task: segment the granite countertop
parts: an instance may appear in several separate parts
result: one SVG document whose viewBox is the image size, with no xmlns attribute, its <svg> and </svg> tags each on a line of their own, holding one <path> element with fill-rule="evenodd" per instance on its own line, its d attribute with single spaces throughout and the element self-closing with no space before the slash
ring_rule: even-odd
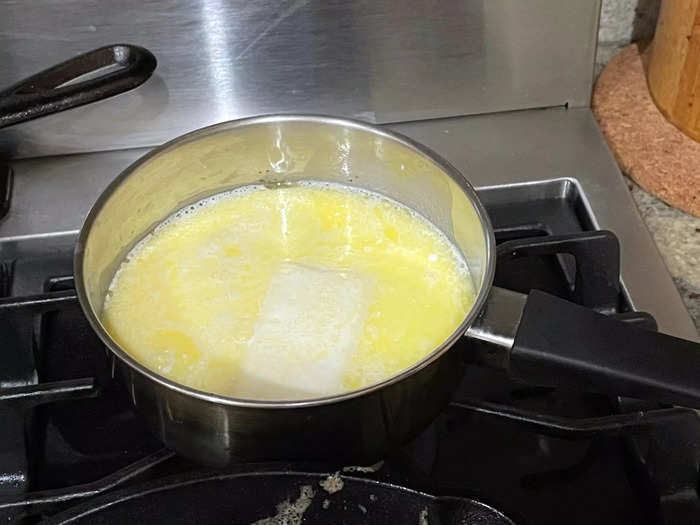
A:
<svg viewBox="0 0 700 525">
<path fill-rule="evenodd" d="M 651 233 L 681 295 L 686 306 L 690 312 L 696 327 L 700 334 L 700 219 L 678 209 L 671 207 L 659 199 L 646 192 L 630 179 L 626 179 L 628 185 L 642 217 Z"/>
</svg>

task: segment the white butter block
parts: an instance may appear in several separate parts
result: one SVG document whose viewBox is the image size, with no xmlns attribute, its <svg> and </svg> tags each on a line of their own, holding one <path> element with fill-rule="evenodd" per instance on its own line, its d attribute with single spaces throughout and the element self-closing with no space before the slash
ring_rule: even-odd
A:
<svg viewBox="0 0 700 525">
<path fill-rule="evenodd" d="M 350 359 L 357 347 L 370 304 L 371 282 L 354 273 L 287 263 L 271 279 L 251 338 L 241 360 L 240 396 L 259 399 L 296 399 L 322 396 L 343 391 L 343 379 Z"/>
</svg>

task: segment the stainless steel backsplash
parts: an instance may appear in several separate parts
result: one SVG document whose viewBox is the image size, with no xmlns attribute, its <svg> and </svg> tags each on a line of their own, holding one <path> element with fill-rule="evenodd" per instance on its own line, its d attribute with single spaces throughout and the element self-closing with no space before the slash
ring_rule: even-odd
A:
<svg viewBox="0 0 700 525">
<path fill-rule="evenodd" d="M 0 86 L 5 86 L 75 54 L 110 43 L 127 42 L 149 47 L 160 61 L 154 77 L 139 89 L 109 100 L 0 131 L 0 157 L 24 157 L 154 145 L 201 126 L 255 114 L 281 112 L 309 112 L 342 115 L 382 123 L 561 105 L 584 106 L 589 104 L 600 0 L 364 0 L 284 0 L 118 1 L 62 0 L 26 1 L 0 0 Z"/>
</svg>

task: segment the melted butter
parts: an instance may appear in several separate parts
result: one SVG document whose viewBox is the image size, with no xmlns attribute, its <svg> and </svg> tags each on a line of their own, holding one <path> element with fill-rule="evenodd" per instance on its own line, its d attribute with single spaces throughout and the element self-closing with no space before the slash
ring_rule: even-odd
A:
<svg viewBox="0 0 700 525">
<path fill-rule="evenodd" d="M 466 265 L 449 241 L 428 222 L 401 205 L 377 195 L 336 185 L 301 184 L 288 187 L 251 187 L 215 197 L 174 216 L 133 249 L 114 278 L 104 310 L 104 325 L 115 340 L 138 361 L 175 381 L 210 392 L 248 398 L 299 398 L 338 393 L 375 383 L 416 363 L 442 343 L 457 327 L 475 301 Z M 272 380 L 285 388 L 265 390 Z M 308 316 L 299 317 L 299 308 L 309 307 Z M 338 349 L 328 342 L 343 339 Z M 255 367 L 270 367 L 257 376 Z M 334 293 L 323 295 L 324 286 Z"/>
</svg>

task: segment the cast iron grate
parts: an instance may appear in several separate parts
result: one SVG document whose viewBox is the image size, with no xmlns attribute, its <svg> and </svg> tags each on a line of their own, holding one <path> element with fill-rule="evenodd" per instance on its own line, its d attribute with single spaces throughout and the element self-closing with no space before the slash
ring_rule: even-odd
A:
<svg viewBox="0 0 700 525">
<path fill-rule="evenodd" d="M 17 319 L 29 320 L 33 326 L 32 347 L 38 382 L 28 378 L 21 384 L 0 389 L 0 407 L 14 417 L 19 429 L 26 424 L 35 431 L 25 443 L 14 443 L 14 456 L 27 459 L 14 465 L 21 487 L 6 484 L 0 492 L 0 512 L 10 519 L 31 522 L 98 495 L 113 493 L 114 488 L 127 487 L 137 479 L 158 477 L 163 473 L 195 470 L 192 466 L 161 447 L 156 440 L 146 433 L 130 409 L 124 392 L 113 382 L 104 352 L 81 314 L 71 276 L 58 276 L 47 281 L 45 294 L 0 299 L 0 318 L 11 342 Z M 496 284 L 523 292 L 538 288 L 653 330 L 656 326 L 650 315 L 627 311 L 619 286 L 619 248 L 615 236 L 608 232 L 587 232 L 569 235 L 552 235 L 540 224 L 497 229 L 498 257 Z M 552 389 L 511 384 L 497 395 L 472 377 L 478 397 L 468 388 L 455 398 L 444 416 L 448 430 L 451 421 L 478 418 L 512 424 L 534 434 L 572 441 L 594 440 L 578 462 L 522 476 L 521 483 L 535 487 L 577 475 L 589 468 L 600 438 L 607 439 L 640 433 L 651 427 L 687 418 L 688 409 L 656 407 L 625 413 L 613 413 L 608 399 L 593 396 L 587 405 L 599 407 L 591 413 L 578 414 L 565 402 L 551 403 Z M 394 461 L 397 467 L 387 468 L 382 476 L 396 476 L 388 482 L 430 486 L 430 476 L 439 470 L 434 464 L 439 451 L 429 460 L 402 462 L 400 453 Z"/>
</svg>

